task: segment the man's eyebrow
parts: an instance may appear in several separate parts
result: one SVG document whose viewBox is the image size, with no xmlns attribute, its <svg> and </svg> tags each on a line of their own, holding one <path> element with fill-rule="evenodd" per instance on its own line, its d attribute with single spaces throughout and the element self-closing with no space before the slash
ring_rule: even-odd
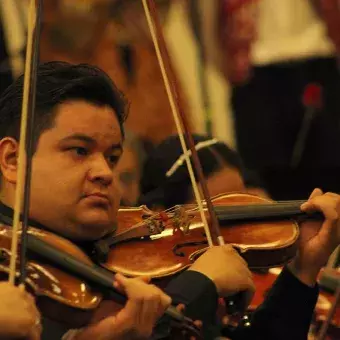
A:
<svg viewBox="0 0 340 340">
<path fill-rule="evenodd" d="M 93 138 L 87 135 L 81 134 L 73 134 L 71 135 L 66 137 L 61 140 L 60 142 L 65 142 L 75 140 L 81 141 L 85 142 L 89 144 L 96 144 L 96 140 Z M 123 150 L 122 143 L 115 143 L 117 144 L 112 144 L 110 148 L 111 149 L 113 150 L 118 149 L 122 151 Z"/>
<path fill-rule="evenodd" d="M 83 134 L 72 134 L 62 139 L 61 142 L 69 141 L 74 140 L 78 140 L 93 144 L 96 143 L 95 139 L 93 139 L 93 138 Z"/>
</svg>

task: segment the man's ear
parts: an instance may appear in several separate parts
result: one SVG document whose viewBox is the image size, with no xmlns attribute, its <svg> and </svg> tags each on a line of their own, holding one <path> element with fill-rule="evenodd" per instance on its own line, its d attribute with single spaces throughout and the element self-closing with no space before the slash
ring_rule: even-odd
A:
<svg viewBox="0 0 340 340">
<path fill-rule="evenodd" d="M 15 184 L 17 182 L 18 162 L 19 144 L 14 138 L 6 137 L 0 140 L 0 167 L 3 179 L 11 183 Z"/>
</svg>

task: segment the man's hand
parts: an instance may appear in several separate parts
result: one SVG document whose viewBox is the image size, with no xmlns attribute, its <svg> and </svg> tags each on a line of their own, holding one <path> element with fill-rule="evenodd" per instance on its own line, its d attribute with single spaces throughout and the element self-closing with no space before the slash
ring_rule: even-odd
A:
<svg viewBox="0 0 340 340">
<path fill-rule="evenodd" d="M 146 283 L 147 279 L 132 278 L 127 278 L 117 273 L 114 286 L 120 291 L 125 293 L 129 299 L 123 308 L 112 310 L 113 313 L 107 313 L 106 317 L 100 321 L 82 330 L 75 338 L 78 340 L 86 339 L 109 340 L 137 340 L 147 339 L 151 336 L 153 328 L 158 320 L 164 313 L 167 308 L 171 303 L 171 298 L 154 285 Z"/>
<path fill-rule="evenodd" d="M 191 270 L 199 272 L 211 279 L 215 283 L 219 297 L 228 297 L 236 295 L 238 293 L 243 292 L 241 308 L 246 308 L 250 302 L 254 294 L 255 288 L 252 278 L 252 274 L 248 268 L 247 264 L 244 260 L 231 245 L 226 245 L 224 246 L 218 246 L 210 248 L 201 256 L 197 260 L 188 270 Z"/>
<path fill-rule="evenodd" d="M 39 340 L 41 332 L 40 317 L 40 313 L 36 307 L 34 298 L 30 294 L 23 290 L 6 282 L 2 282 L 0 285 L 0 339 L 20 339 Z"/>
<path fill-rule="evenodd" d="M 318 211 L 322 212 L 325 218 L 324 222 L 307 221 L 301 224 L 300 229 L 301 233 L 298 253 L 295 259 L 288 266 L 293 273 L 304 283 L 311 286 L 315 285 L 319 273 L 322 267 L 326 264 L 329 257 L 335 249 L 340 244 L 340 225 L 339 221 L 340 209 L 340 196 L 333 193 L 325 193 L 324 195 L 320 189 L 315 189 L 311 195 L 308 201 L 301 206 L 301 211 L 310 212 Z"/>
</svg>

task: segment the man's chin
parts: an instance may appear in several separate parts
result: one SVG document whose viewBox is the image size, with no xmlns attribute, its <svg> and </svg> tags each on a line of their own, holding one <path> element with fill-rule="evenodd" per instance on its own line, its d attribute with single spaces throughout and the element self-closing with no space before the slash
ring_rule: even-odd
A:
<svg viewBox="0 0 340 340">
<path fill-rule="evenodd" d="M 98 239 L 109 233 L 110 231 L 114 229 L 114 224 L 109 218 L 108 214 L 100 213 L 94 213 L 93 212 L 89 213 L 80 215 L 78 220 L 80 225 L 82 226 L 83 236 L 88 239 Z"/>
</svg>

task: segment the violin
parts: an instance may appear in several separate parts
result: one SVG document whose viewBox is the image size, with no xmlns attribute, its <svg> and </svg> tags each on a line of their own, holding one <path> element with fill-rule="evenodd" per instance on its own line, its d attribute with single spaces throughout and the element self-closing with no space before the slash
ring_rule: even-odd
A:
<svg viewBox="0 0 340 340">
<path fill-rule="evenodd" d="M 314 332 L 319 335 L 318 339 L 334 340 L 340 338 L 340 310 L 339 306 L 340 292 L 340 269 L 335 267 L 331 267 L 328 265 L 332 265 L 332 258 L 325 268 L 321 272 L 319 278 L 319 282 L 321 290 L 320 297 L 323 297 L 324 301 L 326 302 L 322 308 L 318 308 L 318 303 L 315 310 L 317 311 L 313 322 L 314 328 Z"/>
<path fill-rule="evenodd" d="M 159 284 L 161 278 L 169 278 L 177 274 L 192 264 L 197 257 L 207 249 L 207 242 L 196 205 L 174 207 L 165 212 L 155 213 L 145 207 L 120 209 L 118 215 L 118 232 L 115 238 L 110 237 L 110 249 L 106 263 L 100 263 L 104 269 L 95 264 L 84 251 L 68 240 L 45 230 L 29 228 L 27 236 L 28 259 L 26 265 L 26 284 L 29 291 L 36 296 L 37 304 L 44 316 L 73 328 L 82 327 L 93 320 L 102 302 L 109 300 L 122 305 L 126 302 L 126 297 L 113 288 L 114 272 L 119 272 L 128 276 L 149 275 Z M 297 216 L 306 218 L 299 208 L 301 201 L 277 203 L 250 194 L 222 194 L 212 199 L 218 216 L 221 216 L 221 229 L 225 233 L 224 237 L 237 248 L 253 267 L 268 267 L 285 262 L 287 258 L 293 257 L 298 234 L 298 224 L 290 219 Z M 176 333 L 176 339 L 189 336 L 200 337 L 200 332 L 191 320 L 171 306 L 165 314 L 169 321 L 169 337 Z M 0 228 L 0 272 L 2 277 L 6 277 L 10 263 L 12 230 L 9 226 L 3 224 Z"/>
<path fill-rule="evenodd" d="M 257 272 L 253 272 L 253 278 L 256 288 L 254 296 L 248 308 L 247 315 L 248 313 L 247 319 L 250 320 L 250 314 L 256 310 L 261 305 L 281 270 L 280 268 L 275 268 L 265 273 Z M 321 290 L 315 308 L 311 324 L 309 335 L 311 339 L 318 339 L 319 331 L 327 316 L 327 314 L 332 306 L 335 296 L 326 291 Z M 337 306 L 337 309 L 330 321 L 330 325 L 327 330 L 327 340 L 334 340 L 339 339 L 340 329 L 340 310 Z M 324 274 L 322 271 L 320 277 Z"/>
<path fill-rule="evenodd" d="M 26 289 L 35 296 L 37 305 L 42 314 L 49 319 L 62 323 L 72 328 L 82 327 L 93 321 L 99 308 L 104 300 L 110 300 L 117 304 L 123 305 L 127 300 L 126 296 L 118 291 L 113 287 L 114 280 L 114 274 L 95 265 L 87 255 L 78 247 L 68 240 L 53 233 L 35 228 L 29 228 L 27 239 L 28 259 L 26 265 Z M 192 320 L 186 317 L 173 306 L 170 306 L 158 322 L 168 325 L 167 333 L 170 338 L 183 339 L 190 337 L 201 339 L 200 331 L 195 325 Z M 0 271 L 2 280 L 8 277 L 11 255 L 12 227 L 5 225 L 0 225 Z"/>
<path fill-rule="evenodd" d="M 174 207 L 159 213 L 154 212 L 143 206 L 135 208 L 123 208 L 119 210 L 117 232 L 114 236 L 110 236 L 97 242 L 96 247 L 97 258 L 102 266 L 111 271 L 121 273 L 128 276 L 138 276 L 145 275 L 155 279 L 165 278 L 180 272 L 190 266 L 196 258 L 207 249 L 208 244 L 200 215 L 195 205 L 185 205 Z M 221 226 L 220 230 L 226 242 L 234 246 L 252 269 L 282 266 L 295 256 L 299 234 L 299 226 L 298 221 L 308 218 L 318 219 L 323 217 L 319 213 L 308 214 L 301 211 L 300 206 L 302 201 L 273 202 L 267 199 L 244 193 L 221 194 L 211 199 Z"/>
<path fill-rule="evenodd" d="M 25 85 L 22 121 L 20 133 L 20 147 L 18 160 L 19 168 L 18 181 L 17 185 L 13 229 L 5 225 L 1 231 L 1 266 L 0 270 L 4 275 L 9 274 L 12 284 L 19 275 L 20 283 L 25 283 L 37 298 L 37 302 L 44 314 L 54 320 L 58 320 L 79 327 L 91 321 L 91 314 L 106 296 L 119 303 L 124 303 L 126 299 L 125 295 L 120 294 L 112 288 L 114 277 L 112 272 L 117 271 L 115 265 L 111 266 L 105 264 L 106 268 L 101 268 L 96 265 L 78 248 L 70 242 L 51 233 L 28 228 L 28 217 L 30 190 L 29 181 L 30 177 L 32 154 L 32 133 L 26 138 L 27 125 L 32 131 L 33 125 L 33 120 L 27 120 L 28 115 L 33 117 L 35 96 L 34 86 L 36 78 L 30 77 L 30 73 L 36 73 L 38 54 L 38 39 L 31 39 L 38 32 L 34 6 L 35 0 L 31 1 L 30 19 L 33 26 L 29 31 L 28 53 L 31 57 L 26 59 Z M 209 197 L 193 142 L 187 128 L 185 128 L 195 166 L 204 194 L 204 203 L 197 198 L 197 203 L 200 211 L 198 216 L 196 207 L 189 209 L 189 222 L 192 214 L 194 222 L 199 215 L 198 225 L 205 227 L 192 228 L 193 224 L 183 223 L 191 228 L 183 228 L 181 224 L 177 224 L 179 234 L 187 236 L 188 231 L 195 230 L 192 238 L 187 237 L 183 238 L 184 244 L 175 243 L 175 249 L 172 249 L 171 257 L 186 257 L 183 250 L 194 246 L 195 251 L 191 252 L 189 260 L 193 261 L 208 245 L 219 244 L 224 244 L 224 239 L 219 228 L 217 219 L 218 211 L 214 212 L 212 203 Z M 186 331 L 185 335 L 201 337 L 191 320 L 186 318 L 172 306 L 166 312 L 169 333 L 177 329 Z M 150 6 L 151 12 L 146 11 L 153 38 L 157 36 L 159 40 L 163 41 L 161 31 L 158 27 L 155 5 L 152 0 L 143 0 L 143 4 L 146 10 Z M 170 263 L 170 270 L 164 270 L 164 265 L 159 263 L 151 269 L 159 268 L 157 273 L 152 272 L 150 276 L 155 277 L 168 276 L 184 269 L 183 265 Z M 134 260 L 133 256 L 143 257 L 143 251 L 139 253 L 140 239 L 137 248 L 130 249 L 128 257 L 124 264 L 131 264 Z M 149 231 L 149 235 L 138 234 L 139 238 L 147 236 L 159 236 L 151 233 L 167 234 L 166 228 L 160 232 L 153 229 L 154 224 L 152 219 L 145 226 Z M 176 109 L 176 104 L 174 100 L 177 92 L 173 83 L 166 82 L 167 90 L 172 91 L 171 105 Z M 199 199 L 199 191 L 195 181 L 194 173 L 187 160 L 194 187 L 195 196 Z M 164 54 L 165 47 L 163 42 L 160 47 L 156 45 L 157 54 Z M 176 125 L 188 126 L 186 121 L 182 116 L 182 121 L 177 117 Z M 19 226 L 21 205 L 23 208 L 23 223 L 20 232 Z M 16 251 L 20 235 L 20 262 L 16 257 Z M 186 152 L 183 133 L 179 126 L 180 134 L 184 152 Z M 129 276 L 134 276 L 133 270 L 129 269 L 120 272 Z M 255 243 L 250 248 L 263 249 L 263 243 Z M 154 244 L 146 249 L 149 254 L 156 249 Z M 281 246 L 276 240 L 272 246 L 277 251 Z M 113 250 L 118 248 L 130 242 L 120 242 Z M 296 234 L 289 239 L 292 245 L 297 238 Z M 161 220 L 168 219 L 168 215 L 161 214 Z M 15 268 L 20 264 L 20 273 Z M 205 212 L 204 206 L 209 212 L 208 216 Z M 162 65 L 163 75 L 166 67 Z M 276 230 L 273 235 L 279 236 Z M 165 61 L 165 65 L 169 65 L 169 61 Z M 151 262 L 156 261 L 154 256 Z M 227 225 L 231 223 L 229 219 Z M 168 255 L 168 251 L 163 254 Z"/>
</svg>

